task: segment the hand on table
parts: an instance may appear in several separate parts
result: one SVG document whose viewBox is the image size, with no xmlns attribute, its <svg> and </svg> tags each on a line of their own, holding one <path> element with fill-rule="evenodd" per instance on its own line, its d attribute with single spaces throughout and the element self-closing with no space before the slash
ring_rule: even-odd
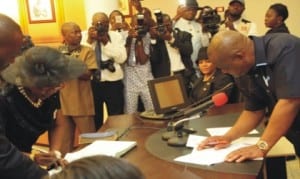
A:
<svg viewBox="0 0 300 179">
<path fill-rule="evenodd" d="M 68 163 L 67 161 L 61 158 L 61 156 L 60 152 L 56 151 L 49 151 L 49 153 L 43 153 L 45 152 L 37 153 L 34 156 L 34 161 L 40 165 L 45 166 L 48 168 L 57 168 L 59 166 L 63 167 L 67 165 Z"/>
<path fill-rule="evenodd" d="M 225 159 L 226 162 L 242 162 L 246 160 L 249 160 L 257 158 L 264 157 L 265 155 L 265 153 L 255 145 L 253 145 L 245 147 L 235 150 L 227 155 Z M 209 137 L 204 140 L 198 145 L 197 149 L 200 150 L 213 147 L 214 148 L 217 150 L 220 149 L 228 147 L 230 144 L 231 143 L 230 140 L 223 136 L 211 136 L 213 137 Z"/>
<path fill-rule="evenodd" d="M 244 147 L 236 150 L 232 152 L 226 156 L 225 161 L 230 162 L 242 162 L 246 160 L 252 160 L 257 158 L 264 157 L 265 155 L 265 153 L 255 145 L 251 145 L 251 146 Z"/>
<path fill-rule="evenodd" d="M 200 150 L 207 148 L 211 148 L 212 147 L 216 149 L 226 148 L 227 147 L 230 145 L 231 141 L 226 138 L 227 137 L 221 136 L 211 136 L 213 137 L 208 137 L 204 140 L 198 145 L 197 149 Z"/>
</svg>

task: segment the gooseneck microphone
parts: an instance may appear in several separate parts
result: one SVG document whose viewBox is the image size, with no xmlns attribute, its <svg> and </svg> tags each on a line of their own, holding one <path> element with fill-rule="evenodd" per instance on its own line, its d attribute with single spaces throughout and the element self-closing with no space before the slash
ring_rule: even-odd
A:
<svg viewBox="0 0 300 179">
<path fill-rule="evenodd" d="M 187 135 L 184 135 L 184 132 L 188 133 L 192 133 L 196 132 L 195 130 L 183 129 L 183 123 L 190 120 L 198 119 L 204 115 L 211 107 L 215 106 L 217 107 L 222 106 L 228 102 L 228 98 L 226 94 L 227 93 L 222 92 L 214 95 L 208 100 L 199 105 L 189 109 L 183 111 L 184 118 L 174 123 L 170 123 L 172 125 L 167 127 L 171 127 L 175 130 L 174 131 L 170 131 L 163 134 L 162 137 L 164 140 L 168 140 L 168 145 L 175 146 L 185 146 L 187 139 Z M 198 113 L 200 113 L 200 116 L 192 116 Z"/>
</svg>

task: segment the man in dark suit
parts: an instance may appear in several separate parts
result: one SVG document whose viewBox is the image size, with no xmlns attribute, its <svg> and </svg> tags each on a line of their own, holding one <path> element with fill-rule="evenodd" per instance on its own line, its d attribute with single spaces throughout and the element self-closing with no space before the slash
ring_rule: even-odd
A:
<svg viewBox="0 0 300 179">
<path fill-rule="evenodd" d="M 157 26 L 150 31 L 152 36 L 150 56 L 152 71 L 153 75 L 155 78 L 164 76 L 168 76 L 172 74 L 179 74 L 183 76 L 185 80 L 187 89 L 189 87 L 190 82 L 196 77 L 195 73 L 191 59 L 191 55 L 193 50 L 191 39 L 191 34 L 187 32 L 181 31 L 178 29 L 173 30 L 172 25 L 172 21 L 169 15 L 165 14 L 162 14 L 163 24 L 157 24 Z"/>
</svg>

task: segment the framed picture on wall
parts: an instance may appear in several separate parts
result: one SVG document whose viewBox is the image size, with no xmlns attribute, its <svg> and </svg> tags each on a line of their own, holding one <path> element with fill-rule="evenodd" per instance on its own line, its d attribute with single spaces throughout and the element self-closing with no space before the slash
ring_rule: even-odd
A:
<svg viewBox="0 0 300 179">
<path fill-rule="evenodd" d="M 56 21 L 55 14 L 54 4 L 54 0 L 26 0 L 29 23 L 33 24 L 34 23 L 45 23 L 54 22 Z"/>
<path fill-rule="evenodd" d="M 132 0 L 119 0 L 119 9 L 125 17 L 130 17 L 132 14 L 131 4 L 130 1 Z"/>
</svg>

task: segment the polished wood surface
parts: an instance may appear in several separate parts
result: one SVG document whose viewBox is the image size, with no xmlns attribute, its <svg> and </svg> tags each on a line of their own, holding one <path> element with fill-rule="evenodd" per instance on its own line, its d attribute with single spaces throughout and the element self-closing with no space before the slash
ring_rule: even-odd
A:
<svg viewBox="0 0 300 179">
<path fill-rule="evenodd" d="M 178 179 L 197 179 L 201 178 L 206 179 L 220 178 L 225 179 L 252 179 L 257 178 L 261 176 L 259 172 L 250 174 L 241 174 L 244 172 L 238 173 L 232 173 L 229 171 L 217 171 L 212 167 L 204 167 L 200 168 L 192 167 L 189 165 L 181 165 L 161 159 L 155 156 L 148 152 L 145 146 L 146 141 L 148 136 L 154 134 L 160 130 L 165 128 L 168 121 L 164 121 L 146 120 L 139 118 L 138 115 L 118 115 L 114 116 L 110 116 L 106 122 L 99 131 L 112 130 L 117 130 L 125 134 L 120 137 L 120 140 L 132 140 L 137 141 L 138 146 L 125 155 L 124 158 L 135 165 L 139 167 L 145 175 L 147 179 L 163 179 L 167 178 Z M 212 108 L 207 114 L 211 116 L 229 113 L 240 112 L 243 106 L 242 104 L 229 104 L 219 108 Z M 247 167 L 244 169 L 247 170 Z"/>
</svg>

